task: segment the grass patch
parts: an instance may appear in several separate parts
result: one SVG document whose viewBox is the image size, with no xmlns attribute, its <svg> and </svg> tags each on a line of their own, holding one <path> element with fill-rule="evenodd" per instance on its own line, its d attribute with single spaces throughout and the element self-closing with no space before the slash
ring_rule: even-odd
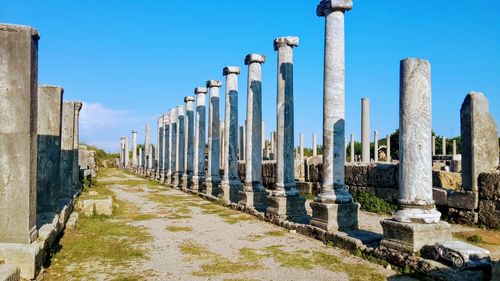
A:
<svg viewBox="0 0 500 281">
<path fill-rule="evenodd" d="M 483 236 L 477 235 L 479 234 L 475 234 L 471 236 L 470 236 L 466 239 L 468 242 L 477 243 L 477 244 L 484 243 L 484 241 L 482 237 Z"/>
<path fill-rule="evenodd" d="M 245 239 L 246 241 L 255 242 L 262 240 L 262 239 L 266 237 L 265 236 L 256 234 L 250 234 L 252 235 L 248 235 Z"/>
<path fill-rule="evenodd" d="M 315 251 L 312 256 L 312 262 L 316 264 L 321 266 L 330 271 L 337 272 L 344 272 L 349 275 L 349 279 L 353 281 L 376 280 L 386 280 L 385 276 L 378 272 L 378 270 L 363 265 L 347 263 L 342 262 L 339 257 L 321 252 L 317 252 Z"/>
<path fill-rule="evenodd" d="M 361 205 L 361 209 L 367 211 L 380 214 L 391 214 L 397 209 L 396 205 L 389 203 L 382 199 L 370 193 L 362 191 L 353 193 L 353 200 Z"/>
<path fill-rule="evenodd" d="M 274 245 L 265 248 L 266 256 L 271 257 L 283 266 L 285 267 L 289 267 L 301 269 L 313 269 L 315 266 L 311 259 L 305 256 L 303 251 L 299 251 L 291 252 L 287 252 L 282 249 L 285 246 L 281 245 Z"/>
<path fill-rule="evenodd" d="M 308 200 L 314 201 L 313 200 L 317 197 L 314 194 L 310 193 L 306 193 L 302 192 L 301 194 L 300 192 L 300 195 Z"/>
<path fill-rule="evenodd" d="M 246 221 L 255 220 L 255 218 L 247 214 L 245 214 L 232 210 L 226 208 L 222 206 L 215 204 L 206 204 L 200 206 L 202 210 L 202 213 L 207 214 L 216 215 L 223 219 L 224 221 L 225 222 L 231 224 L 235 224 L 239 222 Z"/>
<path fill-rule="evenodd" d="M 286 232 L 281 230 L 277 230 L 275 231 L 268 231 L 264 233 L 264 235 L 274 237 L 281 237 L 285 236 Z"/>
<path fill-rule="evenodd" d="M 166 229 L 171 232 L 190 232 L 192 231 L 192 227 L 184 226 L 168 226 Z"/>
</svg>

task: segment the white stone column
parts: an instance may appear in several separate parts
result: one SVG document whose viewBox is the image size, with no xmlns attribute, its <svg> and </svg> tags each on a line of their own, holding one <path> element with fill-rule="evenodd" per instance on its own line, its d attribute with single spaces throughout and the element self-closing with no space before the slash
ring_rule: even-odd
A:
<svg viewBox="0 0 500 281">
<path fill-rule="evenodd" d="M 262 111 L 262 64 L 265 63 L 265 56 L 257 54 L 248 54 L 245 59 L 245 65 L 248 65 L 247 101 L 246 130 L 245 136 L 246 138 L 244 147 L 246 172 L 245 175 L 244 190 L 240 192 L 240 203 L 248 207 L 252 207 L 260 211 L 265 211 L 266 207 L 266 195 L 264 187 L 262 185 L 262 166 L 263 138 L 262 134 L 263 130 Z"/>
<path fill-rule="evenodd" d="M 170 120 L 169 113 L 167 112 L 162 115 L 163 122 L 161 143 L 160 161 L 162 164 L 160 170 L 160 182 L 164 182 L 166 173 L 167 169 L 168 171 L 169 162 L 168 155 L 169 151 L 168 142 L 169 129 L 170 125 Z"/>
<path fill-rule="evenodd" d="M 294 117 L 293 78 L 293 48 L 299 46 L 299 38 L 290 36 L 288 37 L 281 37 L 274 40 L 274 50 L 278 52 L 277 77 L 277 133 L 276 137 L 277 141 L 276 154 L 276 190 L 272 191 L 271 195 L 268 199 L 267 215 L 271 217 L 277 217 L 292 221 L 305 223 L 309 220 L 306 214 L 305 205 L 305 199 L 299 196 L 295 183 L 294 140 Z"/>
<path fill-rule="evenodd" d="M 245 140 L 245 130 L 243 125 L 242 124 L 239 128 L 238 138 L 239 144 L 238 152 L 239 160 L 240 160 L 244 161 L 245 159 L 244 138 Z"/>
<path fill-rule="evenodd" d="M 144 164 L 143 156 L 143 152 L 142 147 L 139 148 L 138 157 L 138 164 L 140 169 L 142 169 L 144 165 L 143 162 Z"/>
<path fill-rule="evenodd" d="M 221 151 L 221 144 L 220 109 L 220 89 L 222 86 L 222 81 L 218 80 L 209 80 L 206 84 L 209 90 L 208 126 L 208 152 L 207 175 L 205 182 L 205 193 L 208 195 L 213 195 L 214 189 L 217 189 L 221 181 L 220 175 Z"/>
<path fill-rule="evenodd" d="M 270 140 L 271 150 L 270 160 L 275 160 L 276 158 L 276 144 L 275 131 L 271 132 Z"/>
<path fill-rule="evenodd" d="M 194 108 L 194 104 L 195 98 L 192 96 L 187 96 L 184 98 L 186 113 L 185 111 L 184 124 L 184 166 L 182 178 L 182 188 L 185 190 L 190 189 L 192 185 L 192 180 L 194 168 L 194 162 L 193 158 L 195 151 L 195 135 Z"/>
<path fill-rule="evenodd" d="M 222 192 L 219 196 L 223 198 L 224 201 L 237 203 L 239 200 L 239 192 L 243 187 L 238 175 L 238 76 L 240 73 L 240 68 L 235 66 L 229 66 L 224 68 L 223 75 L 226 76 L 226 90 L 225 95 L 226 99 L 225 106 L 225 120 L 224 143 L 224 176 L 221 185 Z"/>
<path fill-rule="evenodd" d="M 361 102 L 362 104 L 362 126 L 361 124 L 362 129 L 361 133 L 362 155 L 362 162 L 366 164 L 370 163 L 371 158 L 370 155 L 370 102 L 368 98 L 362 98 Z"/>
<path fill-rule="evenodd" d="M 317 136 L 314 132 L 312 138 L 312 150 L 313 156 L 317 156 Z"/>
<path fill-rule="evenodd" d="M 455 139 L 453 139 L 452 142 L 452 149 L 453 155 L 457 155 L 457 144 Z"/>
<path fill-rule="evenodd" d="M 300 155 L 300 159 L 299 159 L 302 164 L 304 161 L 304 138 L 303 133 L 300 133 L 299 136 L 299 145 Z"/>
<path fill-rule="evenodd" d="M 145 169 L 147 174 L 149 174 L 149 172 L 152 167 L 152 157 L 150 149 L 150 126 L 148 123 L 145 127 L 145 134 L 144 153 Z"/>
<path fill-rule="evenodd" d="M 387 150 L 386 162 L 390 163 L 391 161 L 391 142 L 390 135 L 387 135 L 386 142 L 386 152 Z"/>
<path fill-rule="evenodd" d="M 266 146 L 266 126 L 265 121 L 262 121 L 262 130 L 261 134 L 262 138 L 263 157 L 265 156 Z"/>
<path fill-rule="evenodd" d="M 132 130 L 132 166 L 134 169 L 137 168 L 138 164 L 137 153 L 137 131 L 133 130 Z"/>
<path fill-rule="evenodd" d="M 169 140 L 170 146 L 170 167 L 167 176 L 170 180 L 170 184 L 175 187 L 175 179 L 177 171 L 177 133 L 178 113 L 177 108 L 172 108 L 169 113 L 170 115 L 170 136 Z"/>
<path fill-rule="evenodd" d="M 442 139 L 442 155 L 444 156 L 448 155 L 446 153 L 446 137 L 443 136 Z"/>
<path fill-rule="evenodd" d="M 435 156 L 436 154 L 436 136 L 432 136 L 432 156 Z"/>
<path fill-rule="evenodd" d="M 124 139 L 124 156 L 125 158 L 124 163 L 124 167 L 126 170 L 129 166 L 129 143 L 128 136 L 125 136 Z"/>
<path fill-rule="evenodd" d="M 351 163 L 355 163 L 356 162 L 355 159 L 355 143 L 354 134 L 351 134 L 350 143 L 350 150 L 351 148 L 350 153 Z"/>
<path fill-rule="evenodd" d="M 224 135 L 225 129 L 225 125 L 223 121 L 221 121 L 220 124 L 220 166 L 219 168 L 223 170 L 224 170 L 225 161 L 223 160 L 226 158 L 225 149 L 224 150 L 225 144 L 225 133 Z"/>
<path fill-rule="evenodd" d="M 357 213 L 359 205 L 352 203 L 352 197 L 345 185 L 345 54 L 344 31 L 344 12 L 352 9 L 352 0 L 339 1 L 323 0 L 318 4 L 316 12 L 318 16 L 325 17 L 325 39 L 324 62 L 323 107 L 323 178 L 321 194 L 310 204 L 313 211 L 311 224 L 327 230 L 349 230 L 357 228 Z"/>
<path fill-rule="evenodd" d="M 80 171 L 78 162 L 79 156 L 78 150 L 79 148 L 79 115 L 83 105 L 81 101 L 74 101 L 73 104 L 74 105 L 73 110 L 73 177 L 72 175 L 73 183 L 73 194 L 76 194 L 80 192 L 82 188 L 82 184 L 80 182 Z M 128 157 L 127 160 L 128 162 Z"/>
<path fill-rule="evenodd" d="M 156 151 L 155 149 L 155 158 L 157 162 L 155 168 L 155 178 L 159 178 L 160 176 L 160 172 L 163 168 L 162 158 L 159 156 L 163 154 L 163 149 L 164 149 L 162 145 L 163 141 L 162 139 L 163 137 L 163 117 L 162 115 L 157 118 L 157 144 L 158 146 Z M 154 163 L 153 161 L 153 165 L 155 165 Z"/>
<path fill-rule="evenodd" d="M 193 181 L 192 187 L 193 191 L 199 191 L 205 179 L 205 158 L 206 136 L 206 130 L 205 132 L 206 124 L 206 96 L 208 89 L 204 87 L 198 87 L 195 89 L 196 101 L 196 122 L 195 129 L 194 154 L 194 172 L 192 181 Z"/>
<path fill-rule="evenodd" d="M 375 130 L 374 133 L 374 162 L 378 162 L 378 152 L 379 146 L 378 139 L 379 141 L 378 136 L 378 131 Z"/>
<path fill-rule="evenodd" d="M 176 163 L 174 179 L 174 186 L 182 190 L 182 179 L 184 174 L 185 164 L 185 123 L 185 115 L 186 111 L 184 106 L 177 106 L 177 123 L 176 146 Z"/>
</svg>

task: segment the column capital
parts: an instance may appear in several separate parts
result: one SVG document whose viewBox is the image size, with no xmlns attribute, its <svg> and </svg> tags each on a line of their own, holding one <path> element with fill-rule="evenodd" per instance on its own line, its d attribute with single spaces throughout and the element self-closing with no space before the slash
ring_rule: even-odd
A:
<svg viewBox="0 0 500 281">
<path fill-rule="evenodd" d="M 196 99 L 192 96 L 187 96 L 184 98 L 184 102 L 187 102 L 185 103 L 190 102 L 194 102 L 195 100 Z"/>
<path fill-rule="evenodd" d="M 208 88 L 215 87 L 220 87 L 218 88 L 222 87 L 222 81 L 220 80 L 208 80 L 206 83 L 206 87 L 210 87 Z"/>
<path fill-rule="evenodd" d="M 182 116 L 186 115 L 185 114 L 185 106 L 181 105 L 177 106 L 177 117 Z"/>
<path fill-rule="evenodd" d="M 246 64 L 244 65 L 248 65 L 255 62 L 260 63 L 265 63 L 266 59 L 266 56 L 258 54 L 248 54 L 245 59 L 244 63 Z"/>
<path fill-rule="evenodd" d="M 170 117 L 169 113 L 165 113 L 163 116 L 163 120 L 164 124 L 169 124 L 170 122 Z"/>
<path fill-rule="evenodd" d="M 273 42 L 274 46 L 274 50 L 276 51 L 281 47 L 286 45 L 292 47 L 298 47 L 299 45 L 299 37 L 293 36 L 285 36 L 287 37 L 282 37 L 276 38 Z"/>
<path fill-rule="evenodd" d="M 202 94 L 206 94 L 208 91 L 208 89 L 204 87 L 196 87 L 194 91 L 195 95 Z"/>
<path fill-rule="evenodd" d="M 225 67 L 224 67 L 223 71 L 223 75 L 226 76 L 230 74 L 235 74 L 239 75 L 240 73 L 240 67 L 236 66 L 227 66 Z"/>
<path fill-rule="evenodd" d="M 137 134 L 137 131 L 133 130 L 132 129 L 132 134 Z"/>
<path fill-rule="evenodd" d="M 328 15 L 329 14 L 334 11 L 342 11 L 342 12 L 351 10 L 353 5 L 352 0 L 321 0 L 317 7 L 316 14 L 317 12 L 317 16 L 323 17 Z"/>
<path fill-rule="evenodd" d="M 76 102 L 73 102 L 74 106 L 74 109 L 79 112 L 82 108 L 82 102 L 78 101 L 74 101 Z"/>
</svg>

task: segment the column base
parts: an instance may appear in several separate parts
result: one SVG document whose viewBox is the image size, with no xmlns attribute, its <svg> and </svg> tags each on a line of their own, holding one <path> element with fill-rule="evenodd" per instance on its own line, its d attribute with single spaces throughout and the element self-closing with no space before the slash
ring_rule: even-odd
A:
<svg viewBox="0 0 500 281">
<path fill-rule="evenodd" d="M 243 184 L 238 180 L 232 180 L 230 181 L 222 182 L 220 186 L 220 194 L 218 194 L 218 197 L 222 199 L 224 202 L 229 203 L 238 203 L 239 199 L 239 193 L 243 188 Z"/>
<path fill-rule="evenodd" d="M 179 183 L 179 187 L 182 191 L 186 191 L 192 187 L 192 179 L 190 175 L 184 174 L 183 174 L 181 178 L 181 182 Z"/>
<path fill-rule="evenodd" d="M 177 174 L 172 176 L 172 187 L 176 189 L 182 189 L 182 175 Z"/>
<path fill-rule="evenodd" d="M 310 204 L 313 213 L 311 221 L 311 225 L 328 231 L 349 231 L 358 229 L 358 213 L 360 205 L 356 203 L 347 203 L 339 204 L 333 203 L 315 202 L 311 202 Z"/>
<path fill-rule="evenodd" d="M 381 245 L 394 250 L 412 253 L 418 252 L 422 247 L 427 245 L 432 246 L 437 243 L 452 239 L 450 226 L 447 222 L 441 221 L 437 223 L 428 224 L 399 222 L 391 219 L 380 221 L 383 228 L 384 238 L 381 242 Z"/>
<path fill-rule="evenodd" d="M 163 172 L 161 172 L 159 177 L 159 181 L 163 183 L 165 179 L 165 173 Z"/>
<path fill-rule="evenodd" d="M 265 212 L 267 208 L 267 193 L 264 191 L 240 191 L 239 193 L 239 197 L 240 199 L 239 204 L 243 205 L 247 207 L 251 207 L 255 209 L 260 212 Z"/>
<path fill-rule="evenodd" d="M 393 216 L 393 219 L 400 222 L 409 223 L 413 223 L 432 224 L 440 222 L 441 213 L 436 210 L 435 205 L 421 206 L 409 206 L 401 205 L 400 209 L 395 212 Z"/>
<path fill-rule="evenodd" d="M 220 185 L 220 181 L 216 181 L 213 180 L 209 181 L 205 181 L 203 184 L 203 190 L 202 190 L 204 194 L 213 196 L 217 197 L 221 194 Z"/>
<path fill-rule="evenodd" d="M 199 176 L 194 176 L 192 179 L 191 189 L 195 192 L 197 192 L 204 188 L 203 187 L 204 178 Z"/>
<path fill-rule="evenodd" d="M 273 196 L 267 197 L 267 211 L 266 215 L 272 219 L 277 218 L 303 224 L 308 224 L 310 219 L 305 208 L 305 203 L 306 199 L 301 196 L 297 195 L 298 196 Z"/>
</svg>

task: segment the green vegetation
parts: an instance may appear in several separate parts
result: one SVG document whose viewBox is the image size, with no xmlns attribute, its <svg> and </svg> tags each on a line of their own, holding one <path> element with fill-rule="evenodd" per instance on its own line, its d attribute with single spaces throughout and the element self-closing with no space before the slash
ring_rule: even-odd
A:
<svg viewBox="0 0 500 281">
<path fill-rule="evenodd" d="M 264 233 L 264 235 L 274 237 L 281 237 L 285 236 L 286 232 L 281 230 L 277 230 L 275 231 L 268 231 Z"/>
<path fill-rule="evenodd" d="M 229 209 L 226 208 L 220 205 L 211 203 L 212 204 L 205 204 L 200 206 L 204 214 L 211 214 L 216 215 L 220 217 L 227 223 L 231 224 L 235 224 L 239 222 L 255 220 L 253 216 Z"/>
<path fill-rule="evenodd" d="M 396 209 L 396 205 L 387 202 L 370 193 L 362 191 L 353 193 L 353 200 L 361 205 L 361 209 L 363 210 L 380 214 L 392 214 Z"/>
<path fill-rule="evenodd" d="M 96 155 L 95 156 L 97 164 L 99 168 L 105 167 L 109 167 L 113 166 L 115 159 L 119 158 L 119 154 L 117 153 L 108 153 L 101 149 L 91 145 L 87 145 L 85 144 L 83 145 L 87 146 L 88 150 L 92 150 L 96 151 Z"/>
<path fill-rule="evenodd" d="M 173 232 L 190 232 L 192 231 L 192 227 L 186 226 L 168 226 L 167 229 L 168 231 Z"/>
<path fill-rule="evenodd" d="M 475 234 L 467 238 L 467 241 L 474 243 L 484 243 L 484 241 L 482 237 L 483 236 L 477 235 L 479 234 Z"/>
</svg>

